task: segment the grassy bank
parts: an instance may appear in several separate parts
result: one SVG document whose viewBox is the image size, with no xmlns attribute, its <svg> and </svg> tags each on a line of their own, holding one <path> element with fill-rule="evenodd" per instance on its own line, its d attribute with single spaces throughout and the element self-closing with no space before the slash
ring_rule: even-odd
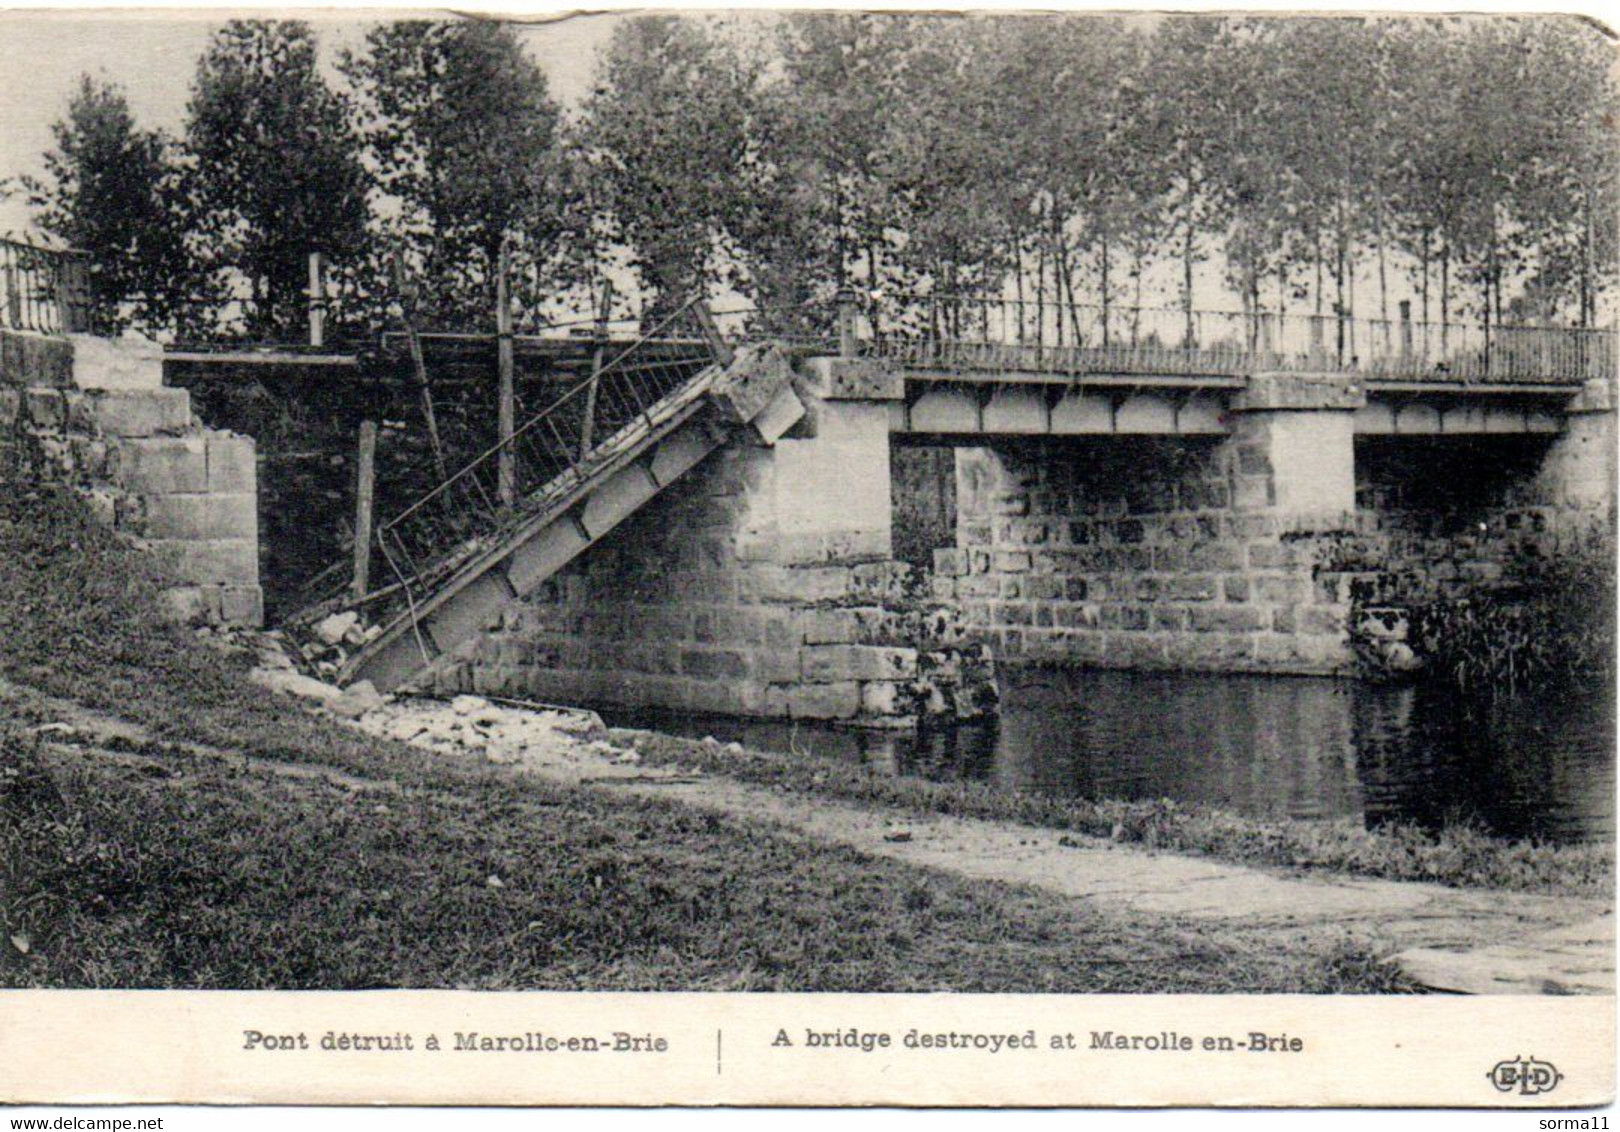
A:
<svg viewBox="0 0 1620 1132">
<path fill-rule="evenodd" d="M 1614 850 L 1610 845 L 1560 846 L 1504 841 L 1468 828 L 1449 828 L 1437 834 L 1399 825 L 1368 829 L 1358 823 L 1251 818 L 1229 812 L 1183 806 L 1167 800 L 1131 802 L 1057 798 L 974 782 L 935 782 L 835 760 L 788 758 L 648 732 L 626 732 L 650 763 L 685 766 L 776 789 L 923 814 L 941 814 L 1021 823 L 1242 863 L 1330 871 L 1368 877 L 1596 897 L 1613 894 Z"/>
<path fill-rule="evenodd" d="M 1109 914 L 1012 886 L 967 881 L 786 836 L 768 827 L 695 813 L 672 803 L 628 800 L 519 779 L 476 758 L 449 758 L 348 732 L 246 684 L 246 662 L 223 658 L 160 621 L 144 565 L 62 493 L 0 485 L 0 674 L 15 683 L 139 723 L 155 738 L 111 750 L 40 743 L 23 718 L 30 695 L 11 697 L 11 723 L 0 724 L 0 983 L 13 986 L 614 988 L 910 991 L 1379 992 L 1397 989 L 1386 969 L 1344 942 Z M 345 770 L 366 780 L 343 784 L 274 770 L 268 761 Z M 250 760 L 187 752 L 179 743 L 203 744 Z"/>
<path fill-rule="evenodd" d="M 0 757 L 6 795 L 0 806 L 1 913 L 7 934 L 30 948 L 4 947 L 0 980 L 9 985 L 268 988 L 400 987 L 885 991 L 1367 991 L 1392 989 L 1389 974 L 1354 949 L 1295 947 L 1278 952 L 1257 934 L 1103 917 L 1078 905 L 1004 887 L 968 883 L 844 851 L 828 850 L 677 807 L 531 785 L 511 793 L 366 790 L 176 758 L 119 763 L 74 750 L 41 756 L 13 740 Z"/>
</svg>

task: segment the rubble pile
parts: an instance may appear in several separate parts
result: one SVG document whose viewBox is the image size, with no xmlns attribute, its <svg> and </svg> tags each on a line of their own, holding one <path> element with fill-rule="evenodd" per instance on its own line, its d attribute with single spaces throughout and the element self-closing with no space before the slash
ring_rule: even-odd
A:
<svg viewBox="0 0 1620 1132">
<path fill-rule="evenodd" d="M 550 770 L 571 769 L 578 773 L 624 767 L 641 761 L 637 751 L 617 748 L 606 741 L 607 730 L 595 712 L 569 708 L 497 704 L 480 696 L 462 695 L 449 699 L 384 696 L 364 679 L 342 689 L 299 671 L 280 632 L 213 631 L 213 643 L 226 650 L 250 653 L 255 662 L 251 678 L 262 687 L 310 701 L 313 707 L 366 733 L 445 754 L 473 752 L 496 764 L 545 764 Z"/>
<path fill-rule="evenodd" d="M 438 752 L 477 751 L 493 763 L 547 762 L 605 759 L 618 764 L 640 761 L 635 751 L 620 750 L 605 741 L 607 731 L 595 713 L 570 709 L 535 709 L 503 706 L 477 696 L 463 695 L 449 701 L 377 698 L 378 702 L 354 718 L 355 726 L 369 733 Z M 359 684 L 345 694 L 353 697 Z"/>
<path fill-rule="evenodd" d="M 292 644 L 295 650 L 297 664 L 310 674 L 324 678 L 336 677 L 352 654 L 382 634 L 382 626 L 366 624 L 356 610 L 342 610 L 325 616 L 306 628 Z"/>
</svg>

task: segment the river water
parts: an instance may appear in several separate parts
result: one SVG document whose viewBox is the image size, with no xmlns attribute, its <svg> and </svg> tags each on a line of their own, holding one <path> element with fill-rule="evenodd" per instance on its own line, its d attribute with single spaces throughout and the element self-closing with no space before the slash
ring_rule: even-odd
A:
<svg viewBox="0 0 1620 1132">
<path fill-rule="evenodd" d="M 1584 688 L 1518 700 L 1475 715 L 1442 689 L 1319 678 L 1135 673 L 1029 667 L 1002 670 L 1002 717 L 992 725 L 966 726 L 919 735 L 878 733 L 823 726 L 655 714 L 611 720 L 696 737 L 710 736 L 791 757 L 849 759 L 935 780 L 976 779 L 1004 787 L 1070 797 L 1129 799 L 1165 798 L 1231 809 L 1248 815 L 1362 819 L 1370 825 L 1395 820 L 1432 829 L 1467 821 L 1499 836 L 1562 843 L 1611 840 L 1615 831 L 1615 709 L 1612 688 Z"/>
</svg>

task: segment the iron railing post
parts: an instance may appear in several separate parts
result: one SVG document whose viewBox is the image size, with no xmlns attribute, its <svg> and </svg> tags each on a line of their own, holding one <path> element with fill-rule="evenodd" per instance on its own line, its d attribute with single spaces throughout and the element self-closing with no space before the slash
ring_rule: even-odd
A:
<svg viewBox="0 0 1620 1132">
<path fill-rule="evenodd" d="M 579 457 L 583 461 L 592 446 L 601 374 L 609 341 L 609 320 L 614 291 L 611 279 L 603 281 L 595 326 L 590 380 L 585 394 L 579 446 Z"/>
</svg>

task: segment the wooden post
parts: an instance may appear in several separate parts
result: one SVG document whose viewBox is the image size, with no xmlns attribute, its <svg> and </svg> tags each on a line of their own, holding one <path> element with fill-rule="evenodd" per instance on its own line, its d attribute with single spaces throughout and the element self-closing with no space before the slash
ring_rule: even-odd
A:
<svg viewBox="0 0 1620 1132">
<path fill-rule="evenodd" d="M 313 347 L 324 346 L 325 304 L 324 269 L 322 254 L 314 251 L 308 258 L 308 269 L 309 277 L 308 292 L 309 304 L 308 308 L 309 344 Z"/>
<path fill-rule="evenodd" d="M 858 311 L 857 298 L 854 292 L 846 289 L 839 291 L 836 297 L 839 344 L 839 356 L 843 358 L 852 358 L 858 355 Z"/>
<path fill-rule="evenodd" d="M 504 244 L 498 258 L 496 288 L 496 322 L 498 375 L 499 379 L 498 408 L 499 451 L 498 456 L 498 498 L 503 506 L 511 507 L 516 499 L 515 454 L 511 442 L 515 429 L 515 393 L 512 316 L 509 293 L 510 257 Z"/>
<path fill-rule="evenodd" d="M 369 571 L 372 535 L 375 476 L 375 453 L 377 437 L 377 425 L 369 419 L 361 423 L 359 431 L 355 524 L 354 529 L 352 594 L 357 601 L 367 596 L 369 586 Z"/>
<path fill-rule="evenodd" d="M 728 342 L 726 342 L 706 301 L 700 299 L 693 302 L 691 309 L 698 323 L 703 336 L 708 343 L 717 363 L 723 366 L 729 365 L 735 354 Z"/>
<path fill-rule="evenodd" d="M 416 331 L 412 316 L 414 293 L 408 283 L 402 258 L 395 257 L 393 264 L 395 285 L 401 306 L 402 318 L 415 377 L 417 381 L 432 453 L 440 480 L 449 478 L 436 421 L 436 414 L 420 339 Z"/>
<path fill-rule="evenodd" d="M 611 279 L 603 281 L 597 312 L 592 360 L 591 377 L 586 393 L 580 434 L 579 459 L 583 461 L 592 447 L 594 436 L 594 422 L 599 391 L 600 375 L 605 362 L 608 339 L 611 305 L 615 294 Z"/>
</svg>

